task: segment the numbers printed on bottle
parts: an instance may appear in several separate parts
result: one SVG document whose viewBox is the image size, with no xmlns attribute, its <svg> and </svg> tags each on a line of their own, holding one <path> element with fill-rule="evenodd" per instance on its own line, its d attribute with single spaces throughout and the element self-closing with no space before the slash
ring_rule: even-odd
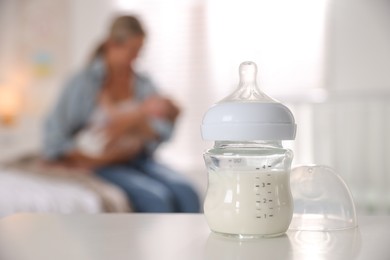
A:
<svg viewBox="0 0 390 260">
<path fill-rule="evenodd" d="M 256 200 L 255 199 L 256 219 L 266 219 L 274 217 L 273 195 L 272 184 L 272 176 L 268 170 L 272 166 L 268 165 L 264 165 L 255 169 L 260 173 L 256 175 L 254 181 L 254 189 Z M 265 168 L 268 171 L 264 172 Z"/>
</svg>

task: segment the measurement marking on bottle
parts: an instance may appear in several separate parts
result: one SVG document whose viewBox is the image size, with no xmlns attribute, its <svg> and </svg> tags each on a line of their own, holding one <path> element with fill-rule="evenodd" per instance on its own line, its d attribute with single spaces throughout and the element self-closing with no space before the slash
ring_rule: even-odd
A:
<svg viewBox="0 0 390 260">
<path fill-rule="evenodd" d="M 254 217 L 260 221 L 267 221 L 267 218 L 271 219 L 275 217 L 274 206 L 274 198 L 273 196 L 274 192 L 272 188 L 274 184 L 272 176 L 273 176 L 270 169 L 267 173 L 267 169 L 273 168 L 272 166 L 266 164 L 256 168 L 254 169 L 259 170 L 254 177 L 253 189 L 253 193 L 255 194 L 254 202 Z"/>
<path fill-rule="evenodd" d="M 260 170 L 259 166 L 258 168 L 257 166 L 256 170 Z"/>
<path fill-rule="evenodd" d="M 266 167 L 270 168 L 273 166 L 269 165 Z"/>
</svg>

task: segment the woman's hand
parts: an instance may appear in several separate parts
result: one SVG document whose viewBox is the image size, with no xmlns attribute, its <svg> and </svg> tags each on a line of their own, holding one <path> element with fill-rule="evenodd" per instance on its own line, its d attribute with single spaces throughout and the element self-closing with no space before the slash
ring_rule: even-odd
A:
<svg viewBox="0 0 390 260">
<path fill-rule="evenodd" d="M 160 118 L 168 120 L 172 122 L 174 122 L 179 114 L 180 112 L 179 108 L 170 100 L 167 98 L 165 98 L 157 96 L 153 96 L 148 98 L 142 103 L 142 109 L 144 113 L 145 114 L 150 117 Z"/>
<path fill-rule="evenodd" d="M 137 111 L 132 111 L 129 113 L 125 113 L 113 115 L 111 116 L 109 121 L 102 131 L 104 132 L 104 136 L 107 138 L 107 142 L 108 146 L 113 143 L 117 142 L 118 140 L 124 136 L 128 135 L 136 130 L 137 126 L 136 122 L 141 120 L 141 116 L 139 112 Z"/>
<path fill-rule="evenodd" d="M 102 158 L 105 162 L 107 164 L 125 162 L 130 160 L 135 157 L 141 153 L 144 147 L 144 143 L 142 139 L 136 136 L 131 138 L 127 138 L 125 142 L 119 143 L 114 144 L 107 146 L 103 153 Z"/>
</svg>

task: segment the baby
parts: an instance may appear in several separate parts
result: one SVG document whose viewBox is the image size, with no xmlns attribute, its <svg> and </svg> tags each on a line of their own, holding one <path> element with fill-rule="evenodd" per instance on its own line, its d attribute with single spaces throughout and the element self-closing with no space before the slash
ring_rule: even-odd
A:
<svg viewBox="0 0 390 260">
<path fill-rule="evenodd" d="M 159 96 L 152 96 L 139 103 L 129 101 L 125 101 L 115 106 L 100 106 L 93 114 L 88 126 L 77 134 L 76 139 L 76 146 L 79 151 L 88 156 L 97 158 L 111 147 L 120 147 L 123 149 L 131 148 L 140 145 L 140 142 L 146 142 L 142 145 L 147 145 L 147 140 L 143 136 L 142 130 L 135 127 L 127 129 L 116 138 L 112 139 L 112 129 L 115 129 L 115 124 L 119 124 L 127 117 L 138 113 L 139 116 L 146 117 L 152 131 L 159 133 L 159 129 L 153 129 L 162 124 L 172 124 L 178 113 L 178 109 L 174 106 L 170 100 Z"/>
</svg>

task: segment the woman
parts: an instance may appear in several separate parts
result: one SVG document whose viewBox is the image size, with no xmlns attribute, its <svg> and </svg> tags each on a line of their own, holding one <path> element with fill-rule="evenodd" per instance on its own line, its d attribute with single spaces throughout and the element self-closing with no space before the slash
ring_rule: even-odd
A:
<svg viewBox="0 0 390 260">
<path fill-rule="evenodd" d="M 113 22 L 108 38 L 97 51 L 88 67 L 69 81 L 54 110 L 50 115 L 46 123 L 44 138 L 44 154 L 46 159 L 77 167 L 92 169 L 102 178 L 120 187 L 126 192 L 136 211 L 141 212 L 199 212 L 199 200 L 195 191 L 183 177 L 162 165 L 155 162 L 152 157 L 154 151 L 160 143 L 167 140 L 171 135 L 174 123 L 179 111 L 177 107 L 168 99 L 159 96 L 153 84 L 148 78 L 137 73 L 133 70 L 132 65 L 144 43 L 145 33 L 139 21 L 134 16 L 123 16 L 118 18 Z"/>
</svg>

